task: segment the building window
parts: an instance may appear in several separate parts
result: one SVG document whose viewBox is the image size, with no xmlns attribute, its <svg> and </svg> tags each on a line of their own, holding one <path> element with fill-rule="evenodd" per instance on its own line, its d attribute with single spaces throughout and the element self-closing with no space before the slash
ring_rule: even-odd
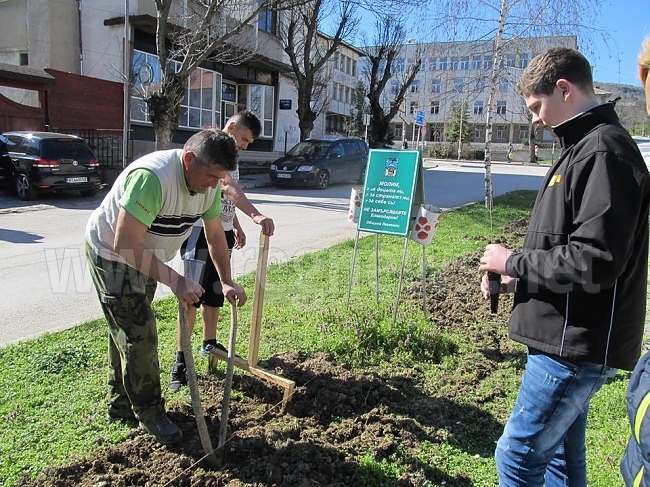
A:
<svg viewBox="0 0 650 487">
<path fill-rule="evenodd" d="M 527 67 L 529 62 L 528 54 L 521 54 L 520 56 L 519 67 L 523 69 Z"/>
<path fill-rule="evenodd" d="M 435 71 L 437 68 L 437 58 L 433 57 L 435 58 L 429 58 L 428 61 L 428 70 L 431 71 Z"/>
<path fill-rule="evenodd" d="M 529 135 L 529 127 L 525 125 L 521 125 L 520 127 L 519 125 L 519 139 L 522 140 L 528 139 Z"/>
<path fill-rule="evenodd" d="M 443 70 L 441 71 L 447 70 L 447 57 L 441 57 L 439 58 L 439 62 L 438 64 L 439 70 Z"/>
<path fill-rule="evenodd" d="M 416 112 L 417 108 L 417 103 L 416 101 L 412 101 L 411 103 L 410 101 L 409 112 L 410 114 L 414 114 Z"/>
<path fill-rule="evenodd" d="M 420 84 L 420 80 L 418 79 L 414 79 L 411 85 L 411 93 L 417 93 L 419 92 Z"/>
<path fill-rule="evenodd" d="M 219 126 L 221 122 L 221 96 L 222 82 L 220 73 L 204 69 L 199 67 L 189 75 L 184 96 L 181 102 L 178 124 L 182 127 L 201 129 Z M 142 93 L 151 94 L 160 91 L 161 75 L 161 69 L 158 56 L 135 50 L 133 54 L 132 64 L 131 103 L 130 117 L 132 121 L 150 122 L 148 109 Z M 178 70 L 179 63 L 173 62 L 173 68 Z"/>
<path fill-rule="evenodd" d="M 460 63 L 460 69 L 463 70 L 468 70 L 469 68 L 469 58 L 467 55 L 466 57 L 462 57 Z"/>
<path fill-rule="evenodd" d="M 474 56 L 472 62 L 472 68 L 475 70 L 481 70 L 482 60 L 481 56 Z"/>
<path fill-rule="evenodd" d="M 449 69 L 453 71 L 458 70 L 458 58 L 456 57 L 451 57 L 450 60 L 450 64 Z"/>
<path fill-rule="evenodd" d="M 261 9 L 258 13 L 258 26 L 259 30 L 272 34 L 276 34 L 277 15 L 276 11 L 270 8 Z M 260 6 L 265 0 L 258 0 Z"/>
<path fill-rule="evenodd" d="M 508 138 L 508 126 L 506 125 L 497 125 L 496 136 L 498 140 L 507 140 Z"/>
<path fill-rule="evenodd" d="M 476 81 L 476 91 L 479 93 L 483 93 L 485 89 L 485 85 L 486 81 L 485 78 L 478 78 Z"/>
<path fill-rule="evenodd" d="M 506 101 L 497 101 L 496 106 L 496 113 L 502 115 L 506 115 L 506 111 L 507 105 Z"/>
<path fill-rule="evenodd" d="M 26 66 L 29 64 L 28 53 L 20 53 L 19 56 L 19 65 L 22 66 Z"/>
<path fill-rule="evenodd" d="M 500 93 L 508 93 L 509 89 L 509 83 L 507 78 L 500 78 L 499 81 L 498 89 Z"/>
<path fill-rule="evenodd" d="M 482 101 L 476 101 L 474 102 L 473 113 L 475 115 L 482 115 L 483 113 L 484 102 Z"/>
<path fill-rule="evenodd" d="M 274 87 L 265 85 L 248 85 L 248 90 L 247 107 L 258 116 L 262 124 L 262 131 L 261 136 L 266 137 L 272 137 L 274 125 L 274 109 L 275 105 L 274 96 Z"/>
<path fill-rule="evenodd" d="M 454 88 L 458 93 L 463 92 L 464 86 L 464 79 L 462 78 L 455 78 L 454 81 Z"/>
<path fill-rule="evenodd" d="M 395 60 L 395 71 L 396 73 L 400 73 L 404 71 L 404 66 L 405 60 L 402 58 Z"/>
<path fill-rule="evenodd" d="M 339 89 L 339 96 L 338 100 L 342 102 L 343 100 L 344 102 L 344 86 L 340 84 L 338 85 Z"/>
<path fill-rule="evenodd" d="M 507 66 L 510 67 L 516 67 L 516 56 L 513 54 L 507 56 Z"/>
<path fill-rule="evenodd" d="M 357 77 L 357 62 L 356 60 L 352 60 L 352 63 L 351 76 L 356 77 Z"/>
<path fill-rule="evenodd" d="M 351 88 L 347 87 L 345 89 L 345 103 L 349 104 L 350 102 L 350 89 Z"/>
<path fill-rule="evenodd" d="M 440 105 L 439 101 L 431 101 L 430 112 L 430 113 L 435 115 L 439 114 L 440 110 Z"/>
<path fill-rule="evenodd" d="M 332 98 L 335 102 L 337 99 L 337 95 L 338 85 L 337 83 L 333 83 L 332 96 Z"/>
<path fill-rule="evenodd" d="M 441 91 L 441 80 L 438 78 L 434 79 L 433 78 L 431 85 L 431 92 L 434 93 L 440 93 Z"/>
<path fill-rule="evenodd" d="M 390 90 L 391 94 L 396 95 L 397 95 L 399 88 L 399 82 L 396 80 L 392 80 L 391 82 L 391 86 Z"/>
<path fill-rule="evenodd" d="M 403 135 L 403 127 L 401 123 L 397 123 L 394 127 L 394 139 L 402 139 Z"/>
<path fill-rule="evenodd" d="M 493 59 L 492 56 L 484 56 L 483 59 L 483 68 L 484 70 L 488 70 L 492 68 Z"/>
<path fill-rule="evenodd" d="M 179 126 L 207 129 L 218 125 L 220 120 L 212 118 L 215 111 L 215 92 L 214 88 L 215 80 L 215 73 L 201 68 L 198 68 L 191 73 L 188 79 L 188 86 L 185 91 L 185 95 L 181 103 L 179 118 Z"/>
</svg>

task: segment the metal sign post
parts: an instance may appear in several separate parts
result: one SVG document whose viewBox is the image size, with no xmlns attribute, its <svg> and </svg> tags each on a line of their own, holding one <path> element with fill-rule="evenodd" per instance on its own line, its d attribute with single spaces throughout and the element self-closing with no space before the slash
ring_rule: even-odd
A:
<svg viewBox="0 0 650 487">
<path fill-rule="evenodd" d="M 404 150 L 398 151 L 377 149 L 370 152 L 357 228 L 357 232 L 348 288 L 347 304 L 349 304 L 354 267 L 356 260 L 359 231 L 367 231 L 376 234 L 375 244 L 376 298 L 379 303 L 379 233 L 405 237 L 404 247 L 400 269 L 398 288 L 393 317 L 393 326 L 395 322 L 403 281 L 404 268 L 409 237 L 413 224 L 414 209 L 422 204 L 424 199 L 423 170 L 420 151 Z M 423 269 L 426 269 L 426 263 L 423 252 Z"/>
<path fill-rule="evenodd" d="M 368 127 L 370 123 L 370 114 L 364 114 L 365 135 L 365 140 L 367 144 L 368 138 Z"/>
</svg>

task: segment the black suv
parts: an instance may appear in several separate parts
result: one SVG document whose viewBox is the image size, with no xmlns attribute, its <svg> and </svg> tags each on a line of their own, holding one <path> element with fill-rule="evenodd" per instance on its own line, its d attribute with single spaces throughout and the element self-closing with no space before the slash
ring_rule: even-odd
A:
<svg viewBox="0 0 650 487">
<path fill-rule="evenodd" d="M 13 185 L 18 197 L 23 200 L 35 199 L 38 191 L 51 190 L 60 191 L 79 190 L 83 196 L 94 196 L 101 185 L 99 170 L 99 161 L 87 143 L 79 137 L 59 133 L 41 132 L 20 132 L 6 132 L 0 135 L 0 182 Z"/>
<path fill-rule="evenodd" d="M 353 138 L 340 138 L 336 139 L 308 139 L 297 144 L 284 156 L 278 159 L 271 164 L 269 171 L 270 178 L 276 185 L 300 184 L 313 186 L 319 189 L 326 189 L 330 183 L 345 182 L 363 182 L 368 156 L 368 146 L 364 140 Z"/>
</svg>

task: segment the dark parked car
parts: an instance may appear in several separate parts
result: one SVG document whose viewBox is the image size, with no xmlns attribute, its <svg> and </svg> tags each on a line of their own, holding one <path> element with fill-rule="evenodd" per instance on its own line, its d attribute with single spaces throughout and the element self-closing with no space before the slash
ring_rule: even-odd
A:
<svg viewBox="0 0 650 487">
<path fill-rule="evenodd" d="M 13 185 L 18 197 L 23 200 L 35 199 L 38 191 L 52 190 L 60 191 L 79 190 L 83 196 L 93 196 L 101 186 L 99 170 L 99 161 L 90 147 L 83 139 L 70 135 L 46 132 L 20 132 L 6 132 L 0 135 L 0 182 Z"/>
<path fill-rule="evenodd" d="M 364 140 L 352 138 L 341 138 L 337 139 L 308 139 L 297 144 L 285 155 L 272 163 L 269 170 L 271 181 L 278 185 L 287 185 L 291 184 L 310 185 L 320 189 L 326 189 L 330 183 L 345 182 L 363 182 L 368 158 L 368 147 Z"/>
</svg>

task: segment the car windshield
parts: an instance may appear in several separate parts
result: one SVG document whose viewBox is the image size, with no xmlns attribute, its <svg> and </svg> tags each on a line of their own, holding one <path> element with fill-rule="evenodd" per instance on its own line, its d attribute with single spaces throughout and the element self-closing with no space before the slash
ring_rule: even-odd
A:
<svg viewBox="0 0 650 487">
<path fill-rule="evenodd" d="M 303 156 L 311 158 L 319 157 L 325 155 L 328 149 L 331 145 L 331 142 L 323 141 L 304 141 L 299 143 L 290 150 L 287 155 L 294 156 Z"/>
<path fill-rule="evenodd" d="M 86 143 L 80 140 L 68 139 L 46 139 L 41 142 L 42 157 L 49 159 L 73 159 L 79 161 L 88 161 L 94 158 L 92 151 L 90 149 Z"/>
</svg>

